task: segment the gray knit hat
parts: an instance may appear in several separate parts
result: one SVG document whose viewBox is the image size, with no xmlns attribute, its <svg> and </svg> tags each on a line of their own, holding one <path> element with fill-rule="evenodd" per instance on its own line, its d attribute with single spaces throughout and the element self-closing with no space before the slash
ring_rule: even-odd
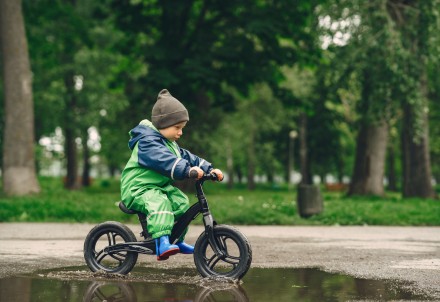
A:
<svg viewBox="0 0 440 302">
<path fill-rule="evenodd" d="M 157 101 L 153 107 L 152 112 L 152 122 L 154 126 L 158 129 L 163 129 L 181 122 L 185 121 L 189 121 L 189 115 L 187 110 L 184 105 L 170 94 L 167 89 L 164 89 L 159 92 L 158 96 Z"/>
</svg>

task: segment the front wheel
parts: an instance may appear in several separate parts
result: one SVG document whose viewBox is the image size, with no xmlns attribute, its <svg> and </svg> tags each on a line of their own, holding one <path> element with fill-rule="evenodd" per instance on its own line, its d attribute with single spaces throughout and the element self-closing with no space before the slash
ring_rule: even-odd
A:
<svg viewBox="0 0 440 302">
<path fill-rule="evenodd" d="M 252 254 L 251 247 L 247 238 L 235 228 L 225 225 L 216 225 L 214 228 L 214 236 L 220 249 L 221 249 L 225 256 L 223 257 L 218 257 L 215 253 L 209 242 L 207 235 L 203 233 L 200 235 L 195 245 L 194 256 L 195 265 L 200 274 L 204 277 L 210 277 L 214 276 L 227 277 L 237 279 L 241 279 L 247 272 L 250 267 L 252 259 Z"/>
<path fill-rule="evenodd" d="M 106 247 L 121 243 L 130 242 L 137 242 L 136 238 L 132 231 L 128 227 L 121 223 L 113 221 L 110 221 L 99 224 L 92 229 L 87 236 L 84 243 L 84 257 L 87 264 L 91 271 L 95 272 L 101 270 L 111 273 L 126 274 L 130 272 L 134 266 L 138 258 L 138 254 L 134 252 L 123 252 L 107 253 L 105 250 Z"/>
</svg>

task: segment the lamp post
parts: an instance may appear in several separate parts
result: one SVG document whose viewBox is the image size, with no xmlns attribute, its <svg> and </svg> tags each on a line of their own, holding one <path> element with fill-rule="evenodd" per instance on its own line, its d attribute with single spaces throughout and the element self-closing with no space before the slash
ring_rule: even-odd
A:
<svg viewBox="0 0 440 302">
<path fill-rule="evenodd" d="M 298 134 L 296 130 L 291 130 L 289 133 L 289 148 L 288 167 L 288 185 L 290 189 L 292 183 L 292 179 L 294 168 L 294 140 L 297 138 Z"/>
</svg>

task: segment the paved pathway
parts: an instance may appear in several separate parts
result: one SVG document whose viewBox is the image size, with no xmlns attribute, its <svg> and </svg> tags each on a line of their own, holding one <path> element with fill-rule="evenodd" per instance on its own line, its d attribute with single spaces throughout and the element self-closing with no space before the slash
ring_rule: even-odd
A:
<svg viewBox="0 0 440 302">
<path fill-rule="evenodd" d="M 253 267 L 317 267 L 329 272 L 338 272 L 361 278 L 390 279 L 412 282 L 412 291 L 427 293 L 432 299 L 440 300 L 440 227 L 381 227 L 367 226 L 343 227 L 335 226 L 329 227 L 263 226 L 237 226 L 249 238 L 253 251 Z M 0 278 L 47 268 L 84 265 L 82 251 L 84 238 L 93 225 L 88 224 L 32 223 L 0 223 Z M 177 255 L 164 262 L 157 262 L 152 256 L 140 256 L 139 261 L 155 267 L 193 266 L 192 257 L 187 255 Z M 202 230 L 202 226 L 192 226 L 186 240 L 193 244 Z M 139 225 L 129 225 L 135 234 L 139 234 Z"/>
</svg>

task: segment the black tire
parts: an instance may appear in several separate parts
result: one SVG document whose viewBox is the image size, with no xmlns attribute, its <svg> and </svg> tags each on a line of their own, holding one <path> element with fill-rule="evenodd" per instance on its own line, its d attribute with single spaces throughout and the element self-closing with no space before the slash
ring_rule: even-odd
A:
<svg viewBox="0 0 440 302">
<path fill-rule="evenodd" d="M 227 277 L 237 279 L 241 279 L 247 272 L 250 267 L 252 259 L 252 254 L 251 247 L 247 238 L 235 228 L 225 225 L 218 225 L 214 227 L 214 236 L 226 257 L 222 259 L 216 256 L 205 233 L 202 233 L 199 237 L 195 245 L 194 257 L 194 261 L 198 271 L 204 277 Z"/>
<path fill-rule="evenodd" d="M 136 238 L 132 231 L 128 227 L 121 223 L 113 221 L 108 221 L 95 226 L 89 233 L 86 238 L 84 244 L 84 255 L 85 261 L 90 270 L 94 272 L 101 270 L 111 273 L 126 274 L 130 272 L 136 263 L 138 256 L 137 252 L 119 252 L 112 254 L 107 254 L 103 253 L 103 249 L 108 246 L 114 245 L 118 243 L 131 242 L 137 242 Z"/>
</svg>

